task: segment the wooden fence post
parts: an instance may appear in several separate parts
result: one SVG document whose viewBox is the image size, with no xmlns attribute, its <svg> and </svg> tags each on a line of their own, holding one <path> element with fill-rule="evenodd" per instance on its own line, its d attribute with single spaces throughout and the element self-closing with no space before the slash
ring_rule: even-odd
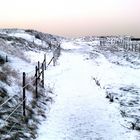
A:
<svg viewBox="0 0 140 140">
<path fill-rule="evenodd" d="M 8 56 L 6 54 L 6 62 L 8 62 Z"/>
<path fill-rule="evenodd" d="M 44 54 L 44 65 L 46 71 L 46 54 Z"/>
<path fill-rule="evenodd" d="M 53 50 L 53 66 L 55 66 L 55 50 Z"/>
<path fill-rule="evenodd" d="M 44 89 L 44 63 L 42 63 L 42 86 Z"/>
<path fill-rule="evenodd" d="M 53 59 L 53 66 L 55 66 L 55 61 L 56 61 L 54 56 Z"/>
<path fill-rule="evenodd" d="M 23 116 L 26 116 L 25 107 L 26 109 L 26 100 L 25 97 L 26 99 L 25 91 L 25 87 L 26 89 L 25 84 L 25 79 L 26 75 L 24 71 L 23 74 Z"/>
<path fill-rule="evenodd" d="M 40 75 L 40 62 L 38 61 L 38 76 Z M 38 78 L 39 78 L 39 77 Z"/>
<path fill-rule="evenodd" d="M 38 69 L 36 65 L 35 70 L 35 75 L 36 79 L 35 83 L 36 89 L 35 90 L 36 98 L 38 98 Z"/>
</svg>

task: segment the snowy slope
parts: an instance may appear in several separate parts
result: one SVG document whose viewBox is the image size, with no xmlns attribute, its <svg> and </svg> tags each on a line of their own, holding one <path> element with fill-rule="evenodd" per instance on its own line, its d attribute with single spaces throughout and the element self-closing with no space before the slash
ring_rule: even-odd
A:
<svg viewBox="0 0 140 140">
<path fill-rule="evenodd" d="M 47 54 L 47 63 L 53 55 L 53 47 L 57 47 L 61 43 L 61 49 L 62 49 L 60 57 L 57 62 L 55 68 L 51 64 L 45 72 L 45 91 L 54 89 L 54 94 L 50 96 L 55 97 L 55 101 L 51 107 L 50 111 L 48 114 L 50 102 L 46 105 L 45 97 L 42 98 L 39 103 L 45 112 L 47 117 L 38 127 L 38 132 L 34 131 L 31 136 L 27 128 L 25 132 L 27 139 L 48 140 L 139 140 L 140 138 L 139 134 L 140 124 L 140 112 L 139 114 L 140 106 L 140 75 L 139 77 L 140 69 L 140 61 L 138 52 L 124 51 L 122 45 L 115 44 L 114 42 L 125 40 L 129 41 L 130 37 L 106 37 L 106 43 L 104 46 L 100 46 L 100 37 L 90 37 L 74 39 L 66 39 L 59 37 L 46 34 L 31 30 L 13 30 L 0 30 L 0 55 L 9 56 L 9 62 L 8 64 L 12 70 L 16 71 L 18 78 L 21 82 L 22 76 L 22 72 L 25 71 L 29 77 L 34 75 L 35 65 L 37 65 L 37 61 L 42 61 L 45 53 Z M 13 80 L 12 84 L 9 86 L 4 83 L 0 83 L 0 87 L 5 86 L 8 92 L 8 97 L 10 96 L 17 95 L 22 90 L 21 83 L 17 85 L 16 77 L 10 77 L 10 80 Z M 38 117 L 37 110 L 36 109 L 33 115 L 35 119 L 44 120 Z M 32 100 L 32 96 L 28 90 L 29 96 L 28 104 Z M 3 67 L 0 67 L 0 71 L 4 72 Z M 35 127 L 37 126 L 32 125 L 31 120 L 30 125 Z M 114 43 L 110 44 L 112 39 Z M 22 127 L 19 128 L 23 131 Z"/>
<path fill-rule="evenodd" d="M 11 29 L 4 29 L 0 30 L 0 39 L 1 39 L 5 40 L 8 44 L 17 48 L 17 49 L 21 48 L 20 49 L 36 51 L 37 50 L 49 50 L 53 48 L 54 47 L 58 46 L 58 42 L 59 44 L 63 38 L 56 36 L 55 36 L 48 34 L 43 33 L 33 30 L 27 30 Z"/>
<path fill-rule="evenodd" d="M 121 67 L 111 63 L 105 58 L 103 54 L 93 51 L 94 53 L 95 59 L 91 59 L 89 54 L 92 50 L 92 47 L 86 46 L 78 46 L 71 42 L 64 42 L 61 47 L 65 50 L 62 54 L 59 60 L 59 65 L 54 69 L 49 69 L 46 74 L 47 79 L 49 79 L 47 82 L 51 84 L 54 83 L 55 87 L 55 91 L 57 95 L 56 100 L 52 107 L 47 120 L 40 125 L 39 130 L 39 136 L 36 140 L 97 140 L 139 140 L 139 132 L 130 129 L 125 126 L 125 119 L 121 117 L 120 111 L 120 107 L 118 103 L 111 104 L 105 97 L 106 95 L 106 86 L 111 85 L 116 85 L 124 83 L 129 84 L 136 83 L 140 79 L 135 76 L 140 70 L 135 70 L 131 68 L 125 67 Z M 101 89 L 93 79 L 93 77 L 100 79 Z M 123 77 L 126 72 L 128 73 L 129 77 Z M 66 51 L 67 49 L 70 51 Z"/>
<path fill-rule="evenodd" d="M 27 140 L 35 139 L 37 136 L 37 124 L 42 120 L 46 118 L 44 111 L 49 110 L 50 98 L 52 101 L 51 93 L 52 95 L 52 90 L 49 85 L 45 85 L 45 89 L 42 88 L 40 83 L 38 86 L 38 92 L 39 96 L 36 102 L 35 95 L 35 67 L 38 61 L 43 62 L 44 58 L 44 54 L 46 54 L 47 62 L 49 62 L 53 55 L 52 50 L 53 49 L 48 47 L 50 42 L 53 42 L 53 48 L 57 47 L 58 42 L 54 36 L 42 34 L 37 31 L 31 34 L 31 29 L 29 34 L 24 30 L 2 30 L 0 33 L 0 140 L 9 140 L 13 139 L 22 140 L 22 139 Z M 27 116 L 23 118 L 23 111 L 22 107 L 23 99 L 22 100 L 23 95 L 22 80 L 24 71 L 26 73 L 26 77 L 25 84 L 30 83 L 26 87 L 26 110 Z M 49 36 L 46 40 L 41 36 Z M 8 56 L 8 62 L 6 62 L 6 56 Z M 35 35 L 39 35 L 37 39 Z M 36 54 L 36 57 L 33 55 Z"/>
</svg>

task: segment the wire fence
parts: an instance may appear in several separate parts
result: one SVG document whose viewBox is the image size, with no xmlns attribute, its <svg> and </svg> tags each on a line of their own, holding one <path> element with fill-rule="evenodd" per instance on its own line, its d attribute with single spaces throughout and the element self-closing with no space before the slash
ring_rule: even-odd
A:
<svg viewBox="0 0 140 140">
<path fill-rule="evenodd" d="M 117 46 L 122 47 L 125 52 L 130 52 L 128 51 L 140 53 L 140 38 L 139 40 L 137 39 L 130 38 L 124 39 L 126 38 L 122 39 L 118 39 L 118 38 L 114 40 L 112 39 L 113 40 L 105 38 L 101 38 L 100 41 L 100 46 Z"/>
<path fill-rule="evenodd" d="M 128 44 L 130 45 L 125 45 L 124 48 L 124 50 L 128 52 L 129 51 L 140 53 L 140 45 L 138 44 Z"/>
<path fill-rule="evenodd" d="M 13 113 L 14 115 L 14 113 L 23 103 L 26 99 L 26 98 L 25 96 L 24 100 L 21 101 L 18 105 L 10 114 L 5 120 L 5 124 L 6 122 L 12 115 Z"/>
<path fill-rule="evenodd" d="M 11 116 L 21 107 L 22 107 L 22 112 L 21 116 L 24 117 L 26 117 L 26 102 L 27 98 L 26 95 L 26 91 L 28 87 L 28 86 L 32 86 L 35 90 L 35 97 L 37 100 L 38 96 L 38 87 L 40 86 L 40 82 L 42 86 L 44 89 L 44 72 L 49 66 L 53 61 L 53 65 L 55 66 L 55 63 L 56 59 L 54 59 L 54 55 L 47 64 L 46 62 L 46 54 L 44 54 L 44 59 L 42 63 L 41 64 L 38 60 L 38 64 L 37 67 L 36 65 L 34 70 L 27 73 L 23 72 L 22 91 L 23 89 L 22 94 L 23 94 L 22 101 L 19 102 L 13 110 L 5 119 L 3 123 L 0 123 L 4 125 L 5 125 L 8 120 L 10 120 Z M 5 105 L 11 100 L 15 97 L 13 96 L 12 96 L 7 99 L 0 105 L 0 109 Z M 12 125 L 7 133 L 8 134 L 10 133 L 17 123 L 18 122 L 13 122 L 13 125 Z M 29 74 L 33 73 L 34 71 L 34 76 L 27 82 Z M 8 62 L 8 58 L 6 55 L 6 62 Z"/>
</svg>

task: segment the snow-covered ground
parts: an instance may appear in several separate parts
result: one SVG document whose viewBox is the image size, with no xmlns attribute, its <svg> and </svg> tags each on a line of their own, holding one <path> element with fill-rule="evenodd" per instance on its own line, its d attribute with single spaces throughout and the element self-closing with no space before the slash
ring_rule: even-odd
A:
<svg viewBox="0 0 140 140">
<path fill-rule="evenodd" d="M 121 115 L 119 109 L 119 104 L 115 103 L 110 103 L 105 97 L 106 94 L 105 91 L 106 86 L 110 84 L 120 84 L 126 82 L 126 84 L 130 84 L 137 81 L 137 76 L 133 70 L 125 67 L 123 68 L 114 64 L 108 62 L 104 56 L 96 52 L 94 52 L 98 57 L 95 58 L 95 60 L 89 59 L 89 52 L 93 49 L 88 46 L 75 46 L 71 42 L 66 42 L 62 45 L 63 49 L 67 49 L 72 51 L 62 51 L 58 62 L 56 67 L 50 67 L 45 73 L 46 80 L 46 84 L 54 84 L 55 92 L 57 95 L 55 99 L 55 103 L 52 105 L 51 110 L 47 116 L 48 116 L 47 120 L 42 122 L 42 123 L 39 127 L 39 134 L 37 140 L 140 140 L 139 132 L 134 130 L 129 129 L 124 126 L 124 119 Z M 94 78 L 100 78 L 102 89 L 97 85 L 93 79 Z M 123 77 L 128 70 L 129 77 L 123 79 Z M 128 78 L 132 78 L 133 77 L 132 81 Z"/>
<path fill-rule="evenodd" d="M 110 45 L 100 46 L 100 41 L 93 40 L 89 41 L 89 39 L 83 41 L 80 37 L 78 40 L 74 39 L 73 40 L 65 39 L 61 40 L 62 44 L 61 45 L 62 51 L 56 66 L 50 65 L 45 72 L 45 92 L 50 91 L 55 101 L 52 105 L 49 114 L 48 112 L 50 108 L 50 102 L 45 107 L 45 104 L 49 99 L 40 101 L 45 101 L 42 107 L 46 112 L 47 119 L 39 125 L 37 140 L 140 140 L 140 135 L 138 130 L 140 130 L 140 74 L 140 59 L 138 52 L 132 52 L 124 51 L 122 46 L 115 46 L 111 44 Z M 35 73 L 35 67 L 38 61 L 42 62 L 44 58 L 44 54 L 47 54 L 47 62 L 49 62 L 53 54 L 52 50 L 47 50 L 50 42 L 57 40 L 56 37 L 43 35 L 40 33 L 34 32 L 33 34 L 20 30 L 22 31 L 17 31 L 6 33 L 9 36 L 3 36 L 1 40 L 0 51 L 1 56 L 5 56 L 8 55 L 9 63 L 8 62 L 10 72 L 15 71 L 16 75 L 14 75 L 12 80 L 17 78 L 19 83 L 18 85 L 13 80 L 13 84 L 6 85 L 2 82 L 1 86 L 8 90 L 8 95 L 15 95 L 22 92 L 21 82 L 23 71 L 26 72 L 27 79 L 33 77 Z M 23 134 L 29 131 L 27 129 L 24 133 Z M 110 102 L 106 97 L 110 98 Z M 50 97 L 50 101 L 54 101 Z M 32 132 L 36 136 L 36 132 Z M 5 72 L 2 68 L 0 70 Z M 36 116 L 40 118 L 37 113 Z M 39 34 L 39 38 L 35 38 L 38 36 Z M 52 91 L 53 87 L 55 91 Z M 29 99 L 33 97 L 28 97 Z"/>
</svg>

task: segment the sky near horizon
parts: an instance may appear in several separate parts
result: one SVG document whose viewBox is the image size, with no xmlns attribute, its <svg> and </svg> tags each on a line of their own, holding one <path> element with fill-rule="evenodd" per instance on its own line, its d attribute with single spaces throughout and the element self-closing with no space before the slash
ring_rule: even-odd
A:
<svg viewBox="0 0 140 140">
<path fill-rule="evenodd" d="M 78 36 L 95 35 L 130 35 L 140 37 L 140 0 L 0 0 L 0 28 L 14 28 L 33 29 L 48 33 L 57 35 L 74 37 Z"/>
</svg>

